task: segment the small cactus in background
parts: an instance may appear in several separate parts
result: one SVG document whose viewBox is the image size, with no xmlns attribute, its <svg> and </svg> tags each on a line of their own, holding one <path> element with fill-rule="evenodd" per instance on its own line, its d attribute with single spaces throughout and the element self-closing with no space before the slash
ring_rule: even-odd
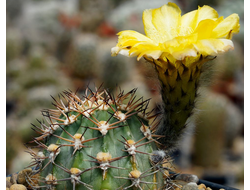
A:
<svg viewBox="0 0 250 190">
<path fill-rule="evenodd" d="M 208 167 L 220 168 L 221 164 L 221 160 L 223 148 L 225 141 L 225 134 L 226 108 L 227 102 L 223 96 L 219 96 L 218 94 L 214 94 L 208 91 L 206 93 L 210 95 L 203 98 L 203 100 L 200 104 L 200 110 L 205 110 L 197 114 L 196 130 L 200 133 L 195 137 L 194 150 L 194 163 L 199 166 Z"/>
<path fill-rule="evenodd" d="M 128 67 L 125 62 L 121 57 L 115 57 L 118 59 L 112 59 L 109 54 L 108 56 L 104 57 L 102 73 L 101 74 L 102 81 L 104 82 L 105 87 L 111 90 L 114 89 L 118 85 L 116 84 L 121 84 L 128 80 L 129 76 L 129 71 Z M 110 69 L 111 68 L 113 69 Z"/>
<path fill-rule="evenodd" d="M 171 178 L 163 164 L 170 161 L 165 151 L 156 151 L 159 144 L 160 143 L 156 140 L 162 136 L 154 134 L 159 122 L 156 118 L 160 114 L 155 114 L 152 112 L 147 113 L 148 100 L 136 99 L 135 89 L 127 93 L 121 92 L 115 97 L 105 90 L 101 91 L 98 89 L 94 92 L 88 89 L 84 97 L 80 98 L 73 92 L 65 91 L 59 100 L 54 99 L 55 110 L 51 109 L 42 111 L 45 118 L 46 122 L 41 122 L 41 126 L 33 126 L 35 131 L 41 135 L 32 140 L 36 145 L 28 151 L 32 156 L 34 160 L 33 166 L 40 171 L 40 177 L 37 184 L 37 178 L 33 179 L 32 175 L 27 177 L 27 181 L 32 188 L 63 189 L 132 189 L 134 187 L 141 189 L 158 189 L 164 187 L 163 178 Z M 32 149 L 39 148 L 38 152 Z"/>
<path fill-rule="evenodd" d="M 98 38 L 96 35 L 86 34 L 80 34 L 76 36 L 75 35 L 75 40 L 73 42 L 72 47 L 69 51 L 65 59 L 65 62 L 70 63 L 65 66 L 67 70 L 67 72 L 70 71 L 72 76 L 76 78 L 80 78 L 81 80 L 90 79 L 93 77 L 98 77 L 99 73 L 98 74 L 99 70 L 95 68 L 99 67 L 96 56 L 97 42 Z"/>
</svg>

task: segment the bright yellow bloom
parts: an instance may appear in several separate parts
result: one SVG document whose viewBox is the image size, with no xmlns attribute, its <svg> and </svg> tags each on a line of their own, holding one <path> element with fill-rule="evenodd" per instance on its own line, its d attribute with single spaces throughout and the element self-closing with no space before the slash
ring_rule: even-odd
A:
<svg viewBox="0 0 250 190">
<path fill-rule="evenodd" d="M 118 44 L 112 50 L 112 55 L 115 56 L 119 53 L 131 57 L 136 55 L 138 60 L 142 57 L 149 58 L 155 60 L 157 59 L 168 60 L 172 63 L 174 63 L 178 60 L 188 66 L 192 61 L 197 59 L 201 54 L 204 58 L 209 55 L 214 56 L 221 52 L 225 52 L 234 47 L 231 40 L 233 33 L 238 33 L 240 27 L 239 22 L 239 18 L 237 14 L 233 14 L 224 19 L 222 17 L 218 17 L 218 13 L 212 8 L 208 6 L 199 7 L 198 10 L 190 12 L 181 16 L 181 11 L 177 5 L 173 3 L 168 3 L 168 4 L 156 9 L 148 9 L 143 12 L 143 18 L 144 28 L 146 36 L 135 31 L 130 30 L 126 30 L 118 33 L 119 37 Z"/>
<path fill-rule="evenodd" d="M 181 135 L 183 130 L 186 126 L 186 121 L 190 116 L 195 105 L 195 99 L 197 96 L 197 91 L 199 84 L 199 80 L 201 73 L 202 65 L 206 62 L 214 58 L 217 54 L 228 51 L 234 47 L 231 39 L 234 33 L 238 33 L 240 28 L 239 22 L 239 18 L 237 14 L 233 14 L 224 19 L 222 17 L 218 17 L 218 13 L 212 8 L 208 6 L 199 7 L 198 10 L 193 11 L 181 16 L 181 11 L 177 5 L 173 3 L 168 4 L 156 9 L 151 9 L 143 11 L 143 19 L 145 35 L 139 33 L 134 31 L 128 30 L 118 33 L 119 37 L 118 44 L 111 50 L 114 57 L 119 53 L 131 57 L 136 55 L 138 60 L 142 57 L 154 65 L 162 87 L 161 92 L 164 105 L 164 113 L 163 124 L 157 129 L 156 134 L 163 135 L 164 133 L 164 138 L 159 139 L 160 143 L 169 148 L 173 147 Z"/>
</svg>

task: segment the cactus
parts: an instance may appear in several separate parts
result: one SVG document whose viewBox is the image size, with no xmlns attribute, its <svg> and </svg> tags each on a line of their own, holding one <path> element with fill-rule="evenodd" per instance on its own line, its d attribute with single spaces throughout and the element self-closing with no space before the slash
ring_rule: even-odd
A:
<svg viewBox="0 0 250 190">
<path fill-rule="evenodd" d="M 36 143 L 37 152 L 30 146 L 28 152 L 33 156 L 35 168 L 39 170 L 40 176 L 36 184 L 37 179 L 31 176 L 27 177 L 27 181 L 33 189 L 54 189 L 132 189 L 135 187 L 139 189 L 158 189 L 163 187 L 163 178 L 169 177 L 163 166 L 168 159 L 167 153 L 163 151 L 157 151 L 158 140 L 161 136 L 154 133 L 159 122 L 157 118 L 158 114 L 151 112 L 146 112 L 149 101 L 141 98 L 136 100 L 135 89 L 127 93 L 121 92 L 115 97 L 105 90 L 101 91 L 98 89 L 94 92 L 88 89 L 85 95 L 81 100 L 75 93 L 66 90 L 59 101 L 54 99 L 56 109 L 43 110 L 42 112 L 47 122 L 41 122 L 41 127 L 33 125 L 35 131 L 41 135 L 35 138 L 31 141 Z M 62 102 L 63 98 L 67 102 Z"/>
<path fill-rule="evenodd" d="M 42 110 L 46 122 L 40 122 L 41 126 L 33 125 L 35 131 L 41 135 L 30 141 L 37 144 L 33 147 L 27 151 L 33 156 L 34 161 L 31 165 L 39 172 L 26 176 L 26 181 L 32 189 L 100 189 L 104 190 L 111 189 L 186 189 L 191 187 L 181 187 L 170 180 L 173 176 L 169 172 L 171 163 L 167 152 L 173 149 L 187 124 L 187 120 L 192 113 L 194 106 L 201 73 L 204 68 L 204 63 L 214 58 L 218 53 L 227 51 L 234 47 L 230 37 L 239 31 L 239 15 L 233 14 L 227 19 L 218 18 L 217 12 L 209 6 L 203 6 L 191 14 L 184 15 L 182 20 L 188 19 L 194 31 L 184 21 L 182 28 L 178 27 L 181 12 L 178 6 L 172 2 L 159 8 L 144 11 L 143 18 L 146 36 L 134 31 L 124 31 L 119 33 L 118 45 L 112 48 L 112 55 L 115 56 L 119 53 L 128 56 L 137 56 L 138 61 L 142 57 L 155 66 L 161 86 L 162 99 L 164 104 L 163 108 L 164 116 L 161 120 L 157 119 L 160 114 L 152 111 L 148 112 L 148 100 L 136 99 L 135 89 L 125 94 L 122 90 L 115 96 L 106 90 L 97 89 L 94 92 L 88 88 L 82 99 L 71 91 L 64 91 L 59 100 L 54 99 L 55 109 Z M 203 28 L 207 23 L 212 26 L 209 30 L 214 30 L 214 33 L 203 35 Z M 162 25 L 165 19 L 169 20 L 166 26 Z M 39 148 L 38 153 L 33 148 Z M 165 151 L 157 149 L 163 147 Z M 192 31 L 196 35 L 190 35 Z M 198 186 L 191 183 L 191 186 Z M 210 13 L 206 19 L 208 11 Z"/>
<path fill-rule="evenodd" d="M 99 75 L 99 70 L 95 68 L 99 67 L 96 56 L 97 42 L 97 37 L 96 35 L 86 34 L 82 34 L 75 36 L 75 40 L 72 43 L 72 47 L 65 56 L 65 58 L 64 62 L 67 63 L 72 63 L 70 64 L 65 65 L 66 69 L 71 72 L 72 76 L 75 78 L 85 79 L 89 78 L 96 77 Z"/>
</svg>

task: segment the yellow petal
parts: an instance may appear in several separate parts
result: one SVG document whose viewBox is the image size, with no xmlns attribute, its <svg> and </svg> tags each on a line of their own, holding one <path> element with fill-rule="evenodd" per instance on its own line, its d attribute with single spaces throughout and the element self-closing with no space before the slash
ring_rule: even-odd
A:
<svg viewBox="0 0 250 190">
<path fill-rule="evenodd" d="M 219 23 L 214 29 L 212 35 L 213 38 L 219 38 L 223 37 L 231 39 L 232 35 L 230 34 L 234 33 L 238 33 L 240 29 L 239 18 L 240 17 L 236 14 L 232 14 Z"/>
<path fill-rule="evenodd" d="M 197 25 L 198 12 L 197 10 L 184 14 L 181 18 L 181 26 L 179 30 L 179 35 L 183 36 L 188 35 L 194 31 Z"/>
<path fill-rule="evenodd" d="M 161 50 L 152 50 L 154 51 L 150 50 L 149 51 L 145 51 L 140 53 L 137 58 L 137 60 L 140 60 L 141 58 L 142 57 L 146 55 L 146 56 L 150 58 L 157 59 L 161 56 L 162 52 Z"/>
<path fill-rule="evenodd" d="M 126 31 L 122 31 L 117 34 L 119 36 L 119 40 L 122 40 L 135 39 L 139 41 L 151 41 L 152 43 L 152 40 L 146 36 L 138 32 L 131 30 L 124 30 Z"/>
<path fill-rule="evenodd" d="M 213 29 L 217 26 L 217 22 L 210 19 L 205 19 L 207 20 L 202 20 L 198 25 L 194 32 L 198 34 L 198 39 L 207 39 L 211 37 Z"/>
<path fill-rule="evenodd" d="M 179 33 L 181 36 L 188 35 L 193 32 L 202 20 L 210 19 L 213 20 L 217 18 L 218 18 L 218 14 L 214 9 L 209 6 L 204 5 L 206 6 L 200 7 L 199 6 L 198 10 L 192 11 L 185 14 L 181 17 L 181 25 Z"/>
<path fill-rule="evenodd" d="M 177 60 L 182 60 L 186 57 L 193 57 L 197 56 L 197 51 L 194 46 L 193 44 L 196 43 L 198 34 L 193 34 L 185 37 L 184 36 L 180 36 L 164 44 L 166 49 L 168 49 L 167 53 L 168 52 Z"/>
<path fill-rule="evenodd" d="M 132 55 L 130 54 L 128 49 L 121 49 L 119 52 L 119 54 L 129 57 L 132 57 Z"/>
<path fill-rule="evenodd" d="M 203 7 L 199 7 L 198 9 L 198 13 L 197 24 L 197 26 L 199 22 L 206 19 L 216 19 L 218 18 L 218 14 L 216 10 L 209 6 L 205 5 Z"/>
<path fill-rule="evenodd" d="M 164 47 L 167 51 L 168 52 L 172 54 L 173 53 L 178 51 L 182 51 L 184 49 L 189 48 L 193 48 L 193 46 L 192 44 L 196 43 L 198 37 L 197 33 L 194 33 L 194 34 L 187 36 L 180 36 L 168 41 L 164 43 Z"/>
<path fill-rule="evenodd" d="M 173 3 L 168 3 L 168 4 L 156 9 L 152 9 L 146 10 L 144 11 L 143 16 L 144 29 L 147 36 L 155 41 L 159 43 L 162 43 L 175 37 L 178 35 L 178 27 L 180 23 L 181 15 L 181 11 L 177 5 Z"/>
<path fill-rule="evenodd" d="M 126 56 L 133 56 L 135 55 L 130 53 L 134 53 L 135 52 L 130 52 L 131 48 L 132 48 L 137 44 L 145 42 L 146 46 L 148 44 L 154 44 L 154 42 L 150 39 L 144 35 L 134 31 L 130 30 L 126 30 L 118 33 L 119 37 L 118 39 L 118 43 L 115 48 L 114 46 L 111 50 L 111 54 L 112 56 L 116 56 L 119 53 Z"/>
<path fill-rule="evenodd" d="M 116 46 L 114 47 L 112 47 L 111 50 L 111 56 L 117 56 L 119 52 L 120 48 Z"/>
<path fill-rule="evenodd" d="M 187 49 L 183 49 L 183 50 L 172 53 L 173 57 L 177 60 L 183 60 L 187 57 L 195 57 L 197 56 L 197 52 L 195 48 L 185 48 Z"/>
<path fill-rule="evenodd" d="M 232 41 L 228 39 L 220 39 L 224 44 L 224 46 L 222 50 L 217 50 L 220 52 L 225 52 L 229 50 L 233 50 L 234 49 L 234 45 Z"/>
<path fill-rule="evenodd" d="M 199 53 L 206 56 L 206 55 L 210 55 L 214 56 L 218 54 L 219 53 L 225 52 L 229 50 L 234 48 L 232 41 L 227 39 L 207 39 L 205 40 L 200 40 L 194 45 Z"/>
<path fill-rule="evenodd" d="M 143 21 L 145 34 L 154 41 L 158 43 L 160 43 L 164 41 L 164 37 L 163 35 L 159 35 L 158 32 L 158 31 L 155 27 L 152 22 L 152 9 L 148 9 L 143 12 L 143 17 L 142 15 Z"/>
<path fill-rule="evenodd" d="M 138 61 L 142 56 L 147 55 L 149 57 L 151 57 L 155 59 L 159 58 L 159 55 L 160 57 L 162 51 L 162 47 L 158 45 L 153 45 L 155 44 L 144 42 L 140 42 L 142 43 L 138 43 L 131 47 L 130 51 L 129 52 L 130 54 L 134 56 L 135 55 L 139 56 L 138 57 Z"/>
</svg>

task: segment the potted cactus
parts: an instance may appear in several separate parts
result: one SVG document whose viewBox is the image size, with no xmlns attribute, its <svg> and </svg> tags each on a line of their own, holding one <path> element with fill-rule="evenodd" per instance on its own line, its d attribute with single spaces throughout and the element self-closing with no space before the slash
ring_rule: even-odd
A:
<svg viewBox="0 0 250 190">
<path fill-rule="evenodd" d="M 40 126 L 33 125 L 33 128 L 39 135 L 31 140 L 34 145 L 28 147 L 28 152 L 33 158 L 32 169 L 27 169 L 17 175 L 17 183 L 22 183 L 29 189 L 77 189 L 81 190 L 88 189 L 102 190 L 113 189 L 138 189 L 142 190 L 151 189 L 207 189 L 204 185 L 198 186 L 193 183 L 199 180 L 193 176 L 180 175 L 177 177 L 172 168 L 169 153 L 177 147 L 178 141 L 187 126 L 187 121 L 192 115 L 198 93 L 197 92 L 201 75 L 206 69 L 207 62 L 214 59 L 220 53 L 233 49 L 233 44 L 231 40 L 233 34 L 239 32 L 239 18 L 237 14 L 233 14 L 226 18 L 219 17 L 216 11 L 208 6 L 200 7 L 196 10 L 181 16 L 181 10 L 173 2 L 156 9 L 151 9 L 143 11 L 143 22 L 146 35 L 130 30 L 120 32 L 117 45 L 111 51 L 113 56 L 120 54 L 131 57 L 136 55 L 138 60 L 142 58 L 153 64 L 160 80 L 163 105 L 161 114 L 148 109 L 148 100 L 137 98 L 135 89 L 126 93 L 121 90 L 114 94 L 104 89 L 99 88 L 93 89 L 88 88 L 82 98 L 72 91 L 64 91 L 58 100 L 54 98 L 55 109 L 43 110 L 44 122 L 40 121 Z"/>
</svg>

